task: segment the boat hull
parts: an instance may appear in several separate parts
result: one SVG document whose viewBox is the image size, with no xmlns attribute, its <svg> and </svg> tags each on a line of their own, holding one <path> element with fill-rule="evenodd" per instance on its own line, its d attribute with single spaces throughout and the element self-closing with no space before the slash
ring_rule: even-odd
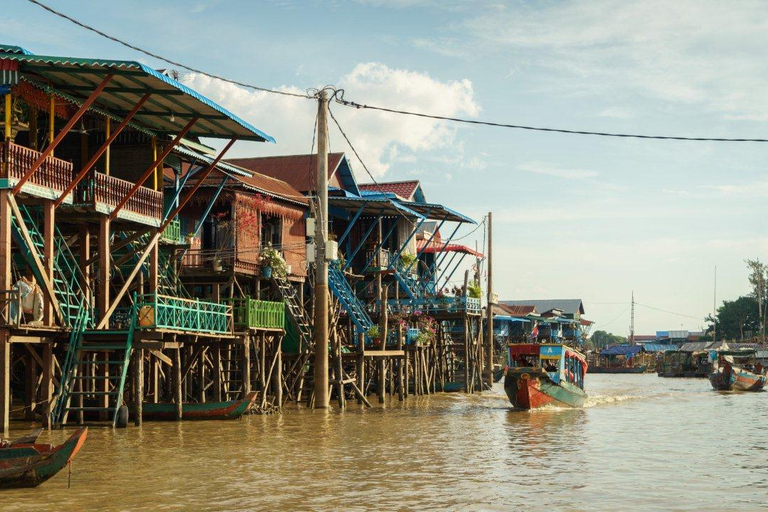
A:
<svg viewBox="0 0 768 512">
<path fill-rule="evenodd" d="M 741 368 L 735 367 L 721 368 L 709 375 L 710 382 L 714 389 L 720 391 L 759 391 L 764 388 L 766 381 L 766 376 L 762 374 L 758 374 Z"/>
<path fill-rule="evenodd" d="M 600 374 L 600 373 L 607 374 L 634 374 L 645 373 L 647 370 L 647 364 L 642 366 L 634 367 L 614 367 L 616 368 L 607 367 L 591 366 L 587 368 L 587 373 Z"/>
<path fill-rule="evenodd" d="M 257 396 L 258 392 L 252 392 L 240 400 L 222 402 L 188 403 L 182 403 L 182 420 L 226 420 L 237 419 L 243 416 L 250 408 Z M 142 407 L 142 419 L 160 421 L 176 421 L 176 404 L 144 403 Z"/>
<path fill-rule="evenodd" d="M 0 460 L 0 488 L 25 488 L 38 486 L 58 473 L 61 469 L 67 465 L 78 452 L 86 440 L 88 429 L 84 428 L 76 431 L 69 439 L 59 446 L 53 447 L 46 451 L 40 451 L 38 447 L 42 445 L 28 445 L 8 448 L 9 452 L 5 456 L 11 455 L 13 450 L 18 450 L 19 457 L 6 457 Z"/>
<path fill-rule="evenodd" d="M 512 405 L 516 408 L 529 410 L 549 405 L 578 408 L 584 406 L 587 396 L 584 391 L 574 386 L 566 386 L 556 383 L 543 371 L 537 368 L 514 368 L 507 371 L 504 384 L 505 391 Z"/>
</svg>

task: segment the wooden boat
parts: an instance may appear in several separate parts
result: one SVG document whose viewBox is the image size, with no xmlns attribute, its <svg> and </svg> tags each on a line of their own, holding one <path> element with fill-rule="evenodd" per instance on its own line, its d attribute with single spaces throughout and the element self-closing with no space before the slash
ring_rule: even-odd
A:
<svg viewBox="0 0 768 512">
<path fill-rule="evenodd" d="M 511 403 L 515 408 L 532 409 L 548 405 L 572 407 L 583 407 L 587 397 L 583 389 L 587 365 L 584 355 L 572 348 L 562 344 L 510 344 L 509 349 L 509 358 L 511 365 L 506 371 L 504 385 L 505 391 Z"/>
<path fill-rule="evenodd" d="M 43 430 L 42 428 L 37 428 L 29 434 L 15 440 L 10 441 L 0 440 L 0 449 L 7 448 L 13 446 L 23 445 L 30 444 L 35 444 Z"/>
<path fill-rule="evenodd" d="M 221 402 L 187 403 L 182 403 L 182 420 L 221 420 L 238 419 L 247 412 L 257 397 L 258 392 L 250 392 L 245 398 L 238 400 Z M 176 405 L 172 403 L 143 403 L 142 408 L 142 419 L 147 420 L 176 421 Z"/>
<path fill-rule="evenodd" d="M 12 443 L 4 448 L 0 448 L 0 488 L 36 487 L 55 475 L 74 458 L 86 440 L 88 429 L 84 428 L 76 431 L 67 441 L 57 446 L 31 443 L 27 444 L 18 444 Z"/>
<path fill-rule="evenodd" d="M 720 352 L 718 356 L 718 368 L 709 375 L 710 382 L 714 389 L 720 391 L 758 391 L 764 388 L 766 381 L 766 369 L 756 361 L 756 353 L 751 349 L 750 351 L 728 351 Z"/>
<path fill-rule="evenodd" d="M 626 367 L 595 366 L 589 366 L 587 373 L 600 374 L 633 374 L 646 373 L 648 366 L 643 364 L 642 366 Z"/>
</svg>

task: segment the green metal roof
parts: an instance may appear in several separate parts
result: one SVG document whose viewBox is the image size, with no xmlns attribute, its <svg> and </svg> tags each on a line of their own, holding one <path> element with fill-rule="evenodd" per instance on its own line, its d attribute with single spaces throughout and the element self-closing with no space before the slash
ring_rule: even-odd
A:
<svg viewBox="0 0 768 512">
<path fill-rule="evenodd" d="M 198 116 L 198 120 L 187 136 L 196 137 L 229 138 L 234 136 L 246 140 L 275 142 L 274 138 L 259 130 L 214 102 L 175 80 L 138 62 L 98 59 L 46 56 L 26 54 L 23 48 L 0 45 L 0 59 L 19 61 L 21 76 L 34 81 L 49 81 L 54 89 L 84 101 L 109 73 L 115 74 L 93 105 L 121 118 L 128 114 L 144 94 L 151 93 L 150 98 L 134 118 L 134 123 L 159 134 L 175 135 L 191 118 Z"/>
</svg>

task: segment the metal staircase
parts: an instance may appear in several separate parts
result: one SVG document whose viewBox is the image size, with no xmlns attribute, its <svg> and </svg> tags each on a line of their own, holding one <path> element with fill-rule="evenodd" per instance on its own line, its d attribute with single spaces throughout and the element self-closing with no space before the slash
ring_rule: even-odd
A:
<svg viewBox="0 0 768 512">
<path fill-rule="evenodd" d="M 406 270 L 400 260 L 398 260 L 394 267 L 394 278 L 398 281 L 401 291 L 405 292 L 409 299 L 413 300 L 414 299 L 421 295 L 421 283 L 410 275 L 405 273 Z"/>
<path fill-rule="evenodd" d="M 332 292 L 337 298 L 342 306 L 347 312 L 354 325 L 356 326 L 358 333 L 362 333 L 367 341 L 372 341 L 368 336 L 367 331 L 375 325 L 367 313 L 364 304 L 359 300 L 354 291 L 341 270 L 334 265 L 329 265 L 328 271 L 329 285 Z"/>
<path fill-rule="evenodd" d="M 179 278 L 172 264 L 172 260 L 166 252 L 161 250 L 159 254 L 158 277 L 158 293 L 165 295 L 184 298 L 192 298 L 189 294 Z M 113 255 L 114 260 L 124 260 L 122 264 L 117 267 L 121 273 L 129 267 L 132 269 L 139 259 L 139 250 L 147 244 L 152 235 L 148 233 L 128 244 Z M 149 278 L 150 268 L 150 262 L 148 258 L 142 265 L 141 271 L 145 278 Z M 120 239 L 126 239 L 132 234 L 127 232 L 119 232 L 115 235 Z M 129 253 L 131 258 L 124 259 Z"/>
<path fill-rule="evenodd" d="M 117 424 L 118 414 L 123 401 L 123 395 L 128 368 L 132 351 L 134 332 L 137 321 L 137 309 L 134 305 L 131 310 L 128 332 L 112 331 L 85 331 L 75 342 L 71 341 L 62 370 L 62 380 L 59 394 L 53 412 L 53 423 L 62 427 L 66 425 L 69 413 L 78 413 L 97 412 L 111 421 L 113 427 Z"/>
</svg>

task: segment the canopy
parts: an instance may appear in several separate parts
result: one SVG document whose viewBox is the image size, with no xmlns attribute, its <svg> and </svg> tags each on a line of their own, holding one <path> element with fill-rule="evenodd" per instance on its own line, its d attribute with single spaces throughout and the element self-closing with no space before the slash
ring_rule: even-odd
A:
<svg viewBox="0 0 768 512">
<path fill-rule="evenodd" d="M 656 352 L 677 351 L 677 345 L 663 344 L 659 344 L 647 343 L 642 345 L 642 349 L 646 352 Z"/>
<path fill-rule="evenodd" d="M 620 355 L 627 356 L 632 356 L 640 352 L 643 348 L 639 345 L 617 345 L 615 346 L 608 347 L 600 351 L 600 356 L 616 356 Z"/>
<path fill-rule="evenodd" d="M 495 321 L 512 322 L 529 323 L 532 321 L 526 318 L 514 317 L 506 315 L 494 315 L 493 319 Z"/>
<path fill-rule="evenodd" d="M 151 93 L 150 98 L 135 116 L 132 121 L 157 134 L 176 135 L 194 116 L 199 118 L 187 135 L 191 137 L 229 138 L 234 136 L 246 140 L 276 142 L 273 138 L 233 114 L 226 109 L 170 77 L 138 62 L 101 59 L 48 56 L 21 53 L 16 51 L 0 51 L 0 63 L 18 62 L 18 71 L 26 82 L 45 90 L 51 89 L 70 95 L 78 101 L 84 101 L 109 73 L 114 75 L 96 100 L 93 105 L 121 118 L 125 117 L 146 93 Z M 0 46 L 0 50 L 12 50 L 7 46 Z"/>
</svg>

